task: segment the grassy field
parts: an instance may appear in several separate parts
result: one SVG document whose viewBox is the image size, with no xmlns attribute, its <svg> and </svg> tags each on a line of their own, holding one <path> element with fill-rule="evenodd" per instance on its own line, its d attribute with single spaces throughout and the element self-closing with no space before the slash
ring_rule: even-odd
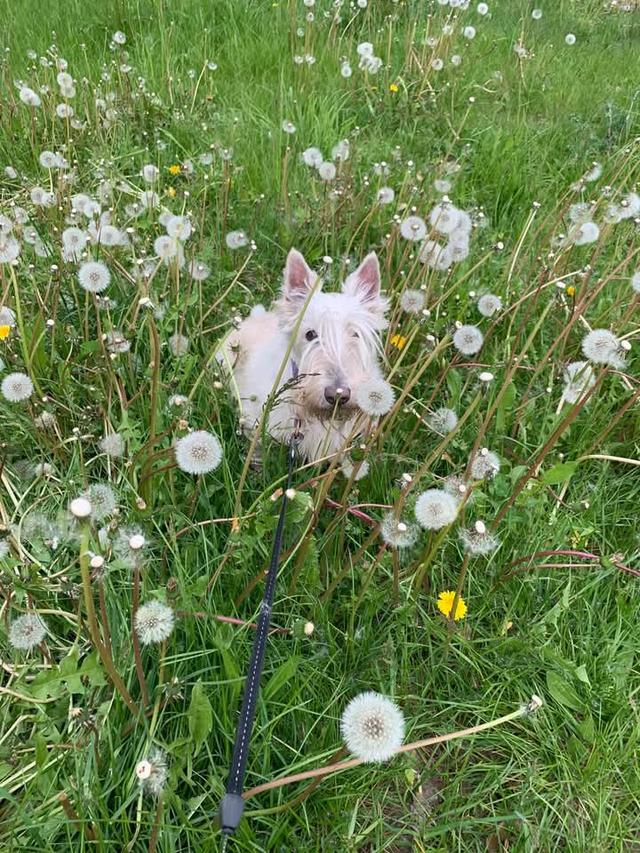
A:
<svg viewBox="0 0 640 853">
<path fill-rule="evenodd" d="M 480 733 L 326 776 L 313 790 L 295 782 L 252 796 L 229 851 L 640 851 L 639 710 L 639 291 L 640 246 L 638 57 L 640 12 L 615 11 L 594 0 L 490 0 L 488 14 L 425 0 L 369 0 L 369 4 L 255 0 L 2 3 L 0 146 L 0 383 L 14 371 L 30 377 L 24 400 L 4 385 L 0 405 L 0 851 L 216 851 L 222 843 L 215 816 L 226 782 L 242 688 L 276 520 L 287 451 L 267 440 L 261 471 L 250 470 L 233 391 L 214 358 L 219 340 L 255 305 L 277 295 L 286 253 L 297 246 L 332 288 L 373 248 L 380 258 L 392 319 L 383 336 L 386 370 L 399 404 L 351 452 L 370 466 L 362 480 L 343 475 L 341 460 L 296 469 L 273 621 L 282 630 L 270 637 L 247 779 L 249 787 L 334 762 L 341 748 L 340 717 L 354 695 L 373 689 L 403 709 L 407 743 L 488 722 L 541 696 L 539 712 Z M 456 521 L 401 550 L 380 539 L 378 524 L 389 510 L 411 523 L 417 494 L 467 472 L 482 447 L 500 457 L 498 474 L 469 484 Z M 444 195 L 472 218 L 469 255 L 441 270 L 420 261 L 421 245 L 402 238 L 400 225 L 410 213 L 425 219 Z M 217 435 L 224 459 L 214 471 L 195 478 L 176 467 L 173 443 L 198 428 Z M 583 359 L 583 339 L 594 328 L 616 334 L 615 355 L 593 364 L 593 382 L 568 398 L 565 365 Z M 132 615 L 153 598 L 171 607 L 176 621 L 168 640 L 140 647 Z M 168 226 L 166 211 L 189 218 L 193 232 L 181 245 L 186 260 L 158 260 L 158 240 Z M 458 532 L 482 519 L 501 542 L 488 556 L 466 556 Z M 82 288 L 77 271 L 90 258 L 107 264 L 111 283 L 99 296 Z M 457 323 L 478 325 L 485 337 L 479 354 L 463 355 L 451 343 Z M 38 613 L 47 634 L 27 650 L 17 637 L 18 618 Z M 468 610 L 457 622 L 438 612 L 438 595 L 458 589 Z M 97 219 L 79 213 L 78 193 L 89 195 L 115 239 L 97 238 Z M 312 146 L 336 167 L 329 181 L 300 158 Z M 444 406 L 460 419 L 449 434 L 433 432 L 429 417 Z M 78 226 L 90 239 L 77 253 L 61 252 L 64 229 Z M 88 522 L 69 514 L 70 502 L 89 490 L 93 511 Z M 426 312 L 402 312 L 399 300 L 408 289 L 421 292 Z M 500 296 L 501 306 L 490 318 L 478 313 L 478 296 Z M 155 766 L 156 792 L 138 780 L 145 759 Z M 370 42 L 380 68 L 360 62 L 359 44 Z M 113 433 L 122 437 L 121 454 L 109 455 L 101 441 Z M 238 230 L 247 236 L 235 250 L 226 238 Z M 153 183 L 140 173 L 157 166 Z"/>
</svg>

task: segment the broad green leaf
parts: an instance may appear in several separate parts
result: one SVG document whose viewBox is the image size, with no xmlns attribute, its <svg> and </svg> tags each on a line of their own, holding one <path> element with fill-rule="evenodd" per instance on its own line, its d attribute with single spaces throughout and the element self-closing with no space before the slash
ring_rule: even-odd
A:
<svg viewBox="0 0 640 853">
<path fill-rule="evenodd" d="M 191 698 L 188 713 L 189 732 L 193 743 L 193 753 L 196 754 L 211 731 L 213 722 L 213 716 L 211 704 L 205 692 L 200 680 L 198 680 L 192 689 Z"/>
<path fill-rule="evenodd" d="M 550 694 L 558 703 L 567 708 L 577 711 L 584 711 L 584 704 L 572 686 L 570 685 L 565 677 L 550 669 L 546 674 L 547 687 Z"/>
<path fill-rule="evenodd" d="M 265 700 L 273 698 L 281 688 L 289 682 L 294 676 L 298 668 L 300 661 L 300 656 L 293 656 L 288 659 L 282 664 L 277 669 L 266 684 L 263 690 L 263 696 Z"/>
<path fill-rule="evenodd" d="M 541 478 L 542 482 L 548 485 L 555 485 L 562 484 L 570 480 L 577 470 L 578 462 L 574 461 L 570 461 L 557 464 L 542 474 Z"/>
</svg>

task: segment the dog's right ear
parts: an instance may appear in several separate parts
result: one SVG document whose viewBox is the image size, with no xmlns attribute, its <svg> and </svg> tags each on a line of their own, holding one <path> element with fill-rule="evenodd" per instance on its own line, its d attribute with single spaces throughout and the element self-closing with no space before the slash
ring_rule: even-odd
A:
<svg viewBox="0 0 640 853">
<path fill-rule="evenodd" d="M 291 249 L 287 257 L 284 273 L 283 296 L 285 303 L 295 304 L 299 308 L 300 304 L 304 302 L 317 281 L 317 276 L 309 267 L 301 253 L 295 249 Z"/>
</svg>

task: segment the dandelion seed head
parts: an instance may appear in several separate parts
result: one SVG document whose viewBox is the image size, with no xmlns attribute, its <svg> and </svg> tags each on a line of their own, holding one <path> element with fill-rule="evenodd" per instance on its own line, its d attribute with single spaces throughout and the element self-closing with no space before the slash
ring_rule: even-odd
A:
<svg viewBox="0 0 640 853">
<path fill-rule="evenodd" d="M 475 480 L 488 480 L 493 478 L 500 470 L 501 465 L 499 457 L 493 452 L 484 447 L 474 458 L 470 467 L 470 471 L 471 477 Z"/>
<path fill-rule="evenodd" d="M 167 640 L 173 631 L 174 623 L 174 613 L 172 608 L 157 600 L 153 600 L 139 607 L 135 614 L 134 625 L 139 640 L 142 645 L 158 644 Z"/>
<path fill-rule="evenodd" d="M 484 339 L 482 332 L 476 326 L 470 325 L 463 325 L 454 332 L 453 339 L 453 343 L 455 347 L 461 354 L 469 356 L 477 354 L 482 347 Z"/>
<path fill-rule="evenodd" d="M 491 317 L 502 309 L 502 300 L 497 296 L 488 292 L 480 297 L 477 304 L 478 310 L 483 317 Z"/>
<path fill-rule="evenodd" d="M 97 521 L 102 520 L 114 514 L 117 508 L 117 501 L 116 496 L 113 490 L 109 485 L 101 483 L 95 483 L 90 486 L 86 492 L 82 495 L 89 503 L 91 509 L 90 512 L 92 518 Z"/>
<path fill-rule="evenodd" d="M 318 147 L 309 147 L 302 152 L 301 157 L 304 164 L 313 168 L 318 168 L 324 160 L 322 153 Z"/>
<path fill-rule="evenodd" d="M 419 524 L 427 530 L 438 530 L 454 522 L 458 512 L 458 501 L 447 491 L 435 488 L 426 490 L 418 496 L 415 507 L 415 517 Z"/>
<path fill-rule="evenodd" d="M 355 399 L 357 404 L 362 411 L 371 417 L 379 417 L 387 413 L 391 408 L 395 400 L 395 392 L 389 383 L 382 379 L 374 379 L 361 383 L 356 390 Z"/>
<path fill-rule="evenodd" d="M 499 541 L 497 537 L 488 531 L 485 524 L 481 521 L 477 521 L 472 529 L 464 528 L 459 531 L 459 537 L 465 551 L 472 556 L 485 556 L 493 552 L 499 546 Z"/>
<path fill-rule="evenodd" d="M 460 223 L 460 211 L 452 204 L 444 202 L 435 206 L 431 211 L 429 218 L 430 223 L 439 234 L 448 235 L 454 232 L 458 227 Z"/>
<path fill-rule="evenodd" d="M 27 613 L 12 621 L 9 630 L 9 642 L 12 647 L 18 650 L 25 651 L 30 651 L 41 644 L 45 637 L 47 632 L 46 625 L 39 615 L 34 613 Z"/>
<path fill-rule="evenodd" d="M 175 456 L 178 467 L 186 473 L 197 475 L 205 474 L 216 469 L 222 460 L 223 453 L 221 445 L 217 437 L 211 433 L 204 430 L 197 430 L 175 441 Z"/>
<path fill-rule="evenodd" d="M 419 314 L 425 306 L 425 297 L 423 291 L 411 289 L 405 289 L 400 296 L 400 306 L 406 313 Z"/>
<path fill-rule="evenodd" d="M 419 533 L 419 527 L 415 524 L 409 524 L 398 519 L 393 511 L 389 511 L 382 519 L 380 525 L 380 535 L 386 545 L 392 548 L 403 549 L 412 547 L 416 543 Z"/>
<path fill-rule="evenodd" d="M 124 438 L 118 433 L 108 433 L 99 441 L 99 449 L 109 457 L 114 458 L 118 458 L 122 456 L 124 452 Z"/>
<path fill-rule="evenodd" d="M 244 231 L 236 230 L 228 233 L 225 238 L 226 245 L 229 249 L 234 250 L 242 248 L 248 244 L 248 237 Z"/>
<path fill-rule="evenodd" d="M 419 241 L 424 239 L 427 233 L 427 227 L 425 222 L 420 216 L 412 215 L 405 218 L 400 225 L 400 232 L 403 238 L 412 241 Z"/>
<path fill-rule="evenodd" d="M 563 400 L 572 405 L 578 402 L 579 399 L 585 395 L 588 390 L 594 386 L 596 381 L 595 372 L 589 363 L 585 361 L 576 361 L 565 366 L 564 373 L 564 379 Z"/>
<path fill-rule="evenodd" d="M 108 267 L 103 263 L 99 261 L 90 261 L 81 265 L 78 271 L 78 280 L 81 287 L 88 292 L 97 293 L 101 292 L 106 289 L 110 282 L 111 276 Z"/>
<path fill-rule="evenodd" d="M 403 714 L 397 705 L 389 699 L 370 690 L 353 698 L 346 707 L 341 718 L 341 731 L 347 747 L 356 757 L 367 763 L 379 763 L 389 760 L 398 750 L 403 742 L 405 726 Z"/>
<path fill-rule="evenodd" d="M 390 187 L 381 187 L 377 193 L 377 200 L 379 204 L 385 205 L 393 203 L 395 199 L 395 191 Z"/>
<path fill-rule="evenodd" d="M 190 344 L 189 338 L 179 333 L 176 333 L 170 337 L 168 341 L 171 352 L 174 357 L 180 357 L 184 355 L 188 352 Z"/>
<path fill-rule="evenodd" d="M 444 435 L 455 429 L 458 423 L 458 416 L 454 411 L 446 407 L 442 407 L 431 413 L 426 420 L 428 427 L 434 432 L 440 435 Z"/>
<path fill-rule="evenodd" d="M 147 757 L 139 762 L 136 766 L 136 776 L 143 791 L 145 793 L 155 797 L 159 797 L 165 788 L 168 776 L 168 770 L 166 757 L 164 753 L 158 749 L 154 749 Z"/>
<path fill-rule="evenodd" d="M 606 329 L 594 329 L 585 336 L 582 342 L 582 351 L 585 357 L 593 363 L 606 365 L 620 369 L 624 367 L 625 363 L 624 355 L 619 340 L 614 333 Z"/>
<path fill-rule="evenodd" d="M 21 372 L 14 372 L 5 376 L 0 386 L 0 390 L 4 398 L 9 402 L 22 402 L 28 399 L 32 394 L 34 390 L 34 386 L 32 381 L 29 376 Z"/>
<path fill-rule="evenodd" d="M 320 177 L 323 181 L 329 182 L 334 180 L 337 172 L 335 164 L 329 161 L 323 161 L 317 168 L 318 173 Z"/>
</svg>

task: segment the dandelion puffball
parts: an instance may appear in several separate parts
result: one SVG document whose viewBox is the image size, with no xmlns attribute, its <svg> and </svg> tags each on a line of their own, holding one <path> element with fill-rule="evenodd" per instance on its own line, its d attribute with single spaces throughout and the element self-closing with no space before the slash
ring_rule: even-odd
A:
<svg viewBox="0 0 640 853">
<path fill-rule="evenodd" d="M 26 400 L 30 397 L 34 390 L 33 383 L 29 376 L 21 372 L 14 372 L 5 376 L 0 387 L 1 395 L 9 402 L 21 402 Z"/>
<path fill-rule="evenodd" d="M 231 231 L 226 235 L 225 240 L 227 247 L 232 250 L 242 248 L 248 244 L 248 237 L 244 231 L 236 230 L 238 231 Z"/>
<path fill-rule="evenodd" d="M 501 465 L 499 457 L 494 453 L 484 447 L 474 458 L 471 464 L 470 471 L 471 477 L 475 480 L 486 480 L 491 479 L 499 472 Z"/>
<path fill-rule="evenodd" d="M 395 394 L 390 384 L 382 379 L 373 379 L 369 381 L 362 383 L 358 388 L 355 395 L 356 402 L 362 411 L 371 417 L 378 417 L 387 413 L 391 408 L 395 399 Z"/>
<path fill-rule="evenodd" d="M 400 232 L 403 237 L 410 241 L 418 241 L 423 240 L 427 233 L 427 226 L 423 219 L 419 216 L 411 215 L 403 220 L 400 225 Z"/>
<path fill-rule="evenodd" d="M 502 306 L 502 300 L 497 296 L 488 292 L 480 297 L 477 304 L 478 310 L 483 317 L 490 317 L 501 310 Z"/>
<path fill-rule="evenodd" d="M 413 546 L 418 538 L 419 529 L 416 524 L 409 524 L 397 518 L 395 512 L 390 510 L 383 518 L 380 524 L 380 536 L 384 542 L 388 547 L 400 549 L 409 548 Z"/>
<path fill-rule="evenodd" d="M 171 635 L 174 625 L 174 613 L 172 608 L 159 601 L 154 600 L 139 607 L 136 612 L 134 620 L 135 630 L 139 640 L 142 645 L 156 644 L 165 641 Z"/>
<path fill-rule="evenodd" d="M 582 341 L 582 350 L 586 358 L 594 363 L 606 365 L 617 368 L 624 368 L 625 361 L 622 351 L 621 343 L 614 333 L 605 329 L 595 329 L 588 333 Z"/>
<path fill-rule="evenodd" d="M 148 794 L 157 797 L 161 794 L 166 784 L 168 774 L 166 757 L 160 750 L 156 749 L 150 753 L 148 757 L 140 761 L 136 767 L 136 776 L 143 791 Z"/>
<path fill-rule="evenodd" d="M 397 753 L 403 742 L 405 726 L 403 714 L 397 705 L 389 699 L 370 690 L 357 696 L 349 702 L 341 717 L 341 731 L 347 747 L 357 758 L 367 763 L 380 763 L 388 760 Z"/>
<path fill-rule="evenodd" d="M 476 326 L 470 325 L 463 325 L 456 330 L 453 336 L 453 344 L 460 353 L 464 355 L 475 355 L 480 351 L 484 340 L 482 332 Z"/>
<path fill-rule="evenodd" d="M 403 310 L 408 313 L 419 314 L 425 306 L 425 295 L 421 290 L 408 289 L 403 291 L 400 297 L 400 305 Z"/>
<path fill-rule="evenodd" d="M 429 489 L 418 496 L 415 507 L 415 517 L 419 524 L 427 530 L 438 530 L 454 522 L 458 512 L 458 502 L 450 493 L 441 489 Z"/>
<path fill-rule="evenodd" d="M 92 506 L 88 498 L 81 496 L 72 500 L 69 505 L 69 510 L 73 516 L 79 519 L 84 519 L 89 517 L 92 512 Z"/>
<path fill-rule="evenodd" d="M 12 621 L 9 630 L 9 642 L 13 648 L 24 651 L 28 651 L 40 645 L 46 635 L 47 631 L 45 624 L 38 614 L 28 613 Z"/>
<path fill-rule="evenodd" d="M 77 276 L 80 286 L 86 291 L 94 293 L 98 293 L 104 290 L 110 284 L 110 272 L 108 268 L 104 263 L 97 261 L 88 261 L 79 268 Z"/>
<path fill-rule="evenodd" d="M 202 430 L 197 430 L 177 440 L 175 444 L 175 456 L 178 467 L 186 473 L 197 475 L 208 473 L 216 469 L 222 460 L 223 453 L 221 445 L 217 437 L 208 431 Z"/>
</svg>

